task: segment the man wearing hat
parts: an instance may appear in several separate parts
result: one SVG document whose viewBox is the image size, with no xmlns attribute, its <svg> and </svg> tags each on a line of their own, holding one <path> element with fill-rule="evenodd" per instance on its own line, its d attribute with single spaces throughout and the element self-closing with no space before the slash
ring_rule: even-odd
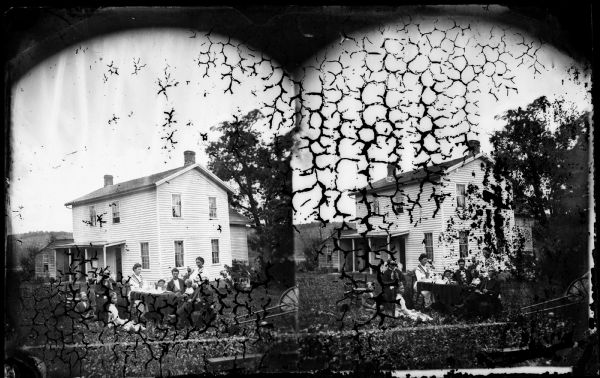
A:
<svg viewBox="0 0 600 378">
<path fill-rule="evenodd" d="M 402 295 L 404 290 L 405 278 L 402 272 L 398 268 L 397 260 L 391 259 L 387 263 L 387 268 L 382 276 L 383 295 L 384 305 L 384 311 L 395 315 L 395 302 L 398 294 Z"/>
</svg>

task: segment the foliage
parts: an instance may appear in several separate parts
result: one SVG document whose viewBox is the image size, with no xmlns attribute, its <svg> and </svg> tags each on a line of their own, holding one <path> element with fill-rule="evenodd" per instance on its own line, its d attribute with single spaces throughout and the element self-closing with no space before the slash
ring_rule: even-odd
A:
<svg viewBox="0 0 600 378">
<path fill-rule="evenodd" d="M 313 248 L 308 247 L 304 248 L 303 253 L 305 258 L 304 265 L 304 269 L 306 269 L 306 271 L 314 271 L 318 266 L 318 258 L 319 256 L 318 249 L 314 248 Z"/>
<path fill-rule="evenodd" d="M 493 157 L 496 161 L 495 169 L 510 178 L 515 199 L 528 206 L 535 218 L 544 225 L 550 217 L 570 215 L 581 216 L 587 209 L 587 182 L 588 114 L 577 114 L 562 101 L 556 100 L 551 104 L 546 97 L 540 97 L 523 109 L 509 110 L 498 118 L 506 122 L 506 129 L 496 132 L 490 139 L 494 147 Z M 550 128 L 553 123 L 558 125 L 555 131 Z"/>
<path fill-rule="evenodd" d="M 506 128 L 495 133 L 490 140 L 494 147 L 493 156 L 496 162 L 494 172 L 510 178 L 516 209 L 529 211 L 536 221 L 533 234 L 536 247 L 541 253 L 539 257 L 540 273 L 565 285 L 585 272 L 587 263 L 588 183 L 588 148 L 589 114 L 576 112 L 562 100 L 551 102 L 546 97 L 540 97 L 526 107 L 508 111 L 498 118 L 506 122 Z"/>
<path fill-rule="evenodd" d="M 275 135 L 269 140 L 265 140 L 258 128 L 263 117 L 259 110 L 253 110 L 242 116 L 234 116 L 234 120 L 222 122 L 217 128 L 222 134 L 220 139 L 210 143 L 206 149 L 209 159 L 209 169 L 224 181 L 232 183 L 238 190 L 229 198 L 233 208 L 238 209 L 251 220 L 257 234 L 249 240 L 251 247 L 259 251 L 265 261 L 291 256 L 293 249 L 293 239 L 291 233 L 292 210 L 291 205 L 291 174 L 290 161 L 293 142 L 292 133 L 281 135 Z"/>
</svg>

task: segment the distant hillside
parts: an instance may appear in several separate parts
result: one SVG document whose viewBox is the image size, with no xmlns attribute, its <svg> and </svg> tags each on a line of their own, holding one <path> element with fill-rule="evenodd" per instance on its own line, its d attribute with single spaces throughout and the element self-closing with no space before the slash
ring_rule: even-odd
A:
<svg viewBox="0 0 600 378">
<path fill-rule="evenodd" d="M 29 254 L 30 252 L 39 250 L 46 246 L 50 242 L 52 238 L 57 239 L 72 239 L 72 232 L 56 231 L 35 231 L 21 234 L 7 235 L 7 243 L 6 268 L 11 269 L 15 269 L 19 267 L 21 259 Z"/>
</svg>

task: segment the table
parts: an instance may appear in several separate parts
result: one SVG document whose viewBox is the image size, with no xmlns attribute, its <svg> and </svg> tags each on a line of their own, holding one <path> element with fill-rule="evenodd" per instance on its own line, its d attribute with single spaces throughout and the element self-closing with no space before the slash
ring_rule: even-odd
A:
<svg viewBox="0 0 600 378">
<path fill-rule="evenodd" d="M 430 291 L 434 296 L 436 301 L 441 303 L 447 306 L 451 306 L 461 304 L 463 301 L 464 293 L 466 292 L 466 288 L 460 285 L 456 284 L 440 284 L 429 282 L 417 281 L 417 292 L 426 291 Z"/>
</svg>

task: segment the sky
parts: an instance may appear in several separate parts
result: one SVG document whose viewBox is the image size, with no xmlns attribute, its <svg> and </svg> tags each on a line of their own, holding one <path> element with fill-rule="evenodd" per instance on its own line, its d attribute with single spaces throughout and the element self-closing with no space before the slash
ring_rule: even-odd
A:
<svg viewBox="0 0 600 378">
<path fill-rule="evenodd" d="M 257 127 L 267 136 L 290 129 L 294 124 L 293 105 L 286 101 L 294 91 L 288 76 L 283 76 L 282 86 L 289 90 L 282 95 L 278 85 L 284 72 L 261 54 L 225 37 L 178 29 L 144 29 L 106 35 L 69 47 L 39 64 L 13 86 L 11 107 L 12 165 L 9 190 L 10 234 L 37 230 L 72 231 L 71 211 L 64 203 L 102 187 L 104 174 L 114 175 L 114 183 L 121 182 L 183 165 L 183 150 L 194 150 L 199 163 L 206 165 L 205 145 L 220 136 L 212 127 L 239 114 L 258 108 L 276 117 Z M 305 136 L 318 129 L 339 132 L 340 121 L 333 115 L 311 130 L 307 125 L 315 120 L 313 106 L 321 100 L 324 105 L 323 114 L 328 116 L 332 102 L 344 97 L 349 117 L 356 118 L 359 110 L 378 97 L 378 84 L 365 91 L 361 100 L 352 102 L 353 94 L 325 90 L 344 86 L 346 92 L 361 84 L 366 62 L 373 82 L 381 81 L 383 65 L 401 70 L 402 60 L 408 59 L 411 41 L 416 43 L 422 55 L 429 59 L 436 54 L 435 49 L 425 51 L 421 44 L 431 19 L 418 20 L 420 29 L 408 28 L 398 32 L 405 24 L 404 20 L 382 26 L 381 30 L 358 31 L 318 53 L 305 64 L 301 79 L 303 87 L 301 127 Z M 534 76 L 527 64 L 510 68 L 517 91 L 497 94 L 498 99 L 488 92 L 489 84 L 483 80 L 479 85 L 482 93 L 467 94 L 469 103 L 477 100 L 476 130 L 484 152 L 490 153 L 489 134 L 503 125 L 493 118 L 508 109 L 526 105 L 543 94 L 551 98 L 562 96 L 574 102 L 583 110 L 592 109 L 589 94 L 589 71 L 575 81 L 568 68 L 579 65 L 549 45 L 543 43 L 537 52 L 539 73 Z M 358 175 L 356 165 L 335 174 L 317 170 L 313 175 L 299 175 L 313 164 L 305 150 L 294 155 L 294 190 L 304 189 L 319 181 L 338 191 L 348 211 L 354 211 L 346 191 L 366 184 L 365 178 Z M 467 48 L 502 29 L 490 32 L 492 25 L 475 23 L 471 20 L 458 20 L 459 24 L 472 24 L 472 29 L 460 33 L 466 46 L 465 55 L 477 60 L 478 51 Z M 319 193 L 309 191 L 295 196 L 295 223 L 302 223 L 313 220 Z M 422 89 L 404 76 L 396 81 L 398 110 L 405 113 L 403 101 Z M 406 136 L 401 162 L 402 169 L 410 169 L 417 158 L 410 151 L 411 138 Z M 399 39 L 384 49 L 396 57 L 396 62 L 384 61 L 383 55 L 367 54 L 380 48 L 383 38 Z M 330 150 L 319 164 L 331 167 L 341 158 Z M 385 163 L 372 167 L 374 179 L 385 176 Z M 331 207 L 318 208 L 320 216 L 334 220 Z M 356 133 L 355 125 L 347 124 L 354 139 L 370 138 Z M 403 131 L 418 126 L 398 119 Z M 516 49 L 514 30 L 510 30 L 509 48 Z M 451 29 L 449 20 L 442 20 L 435 27 Z M 344 146 L 342 153 L 356 155 L 355 147 Z M 427 64 L 412 66 L 422 77 Z M 340 70 L 346 82 L 331 78 Z M 365 45 L 355 44 L 365 36 L 369 38 Z M 339 138 L 333 142 L 343 143 L 353 139 Z M 374 155 L 386 158 L 383 149 Z M 312 91 L 322 92 L 321 96 L 308 95 Z M 494 58 L 493 50 L 484 52 Z M 451 154 L 463 153 L 456 148 Z M 378 117 L 376 108 L 372 117 Z"/>
<path fill-rule="evenodd" d="M 149 29 L 131 31 L 103 36 L 69 48 L 42 62 L 12 87 L 12 159 L 10 183 L 11 234 L 37 230 L 72 231 L 71 210 L 63 205 L 67 202 L 102 187 L 104 174 L 113 175 L 116 183 L 148 175 L 183 165 L 183 150 L 196 151 L 196 162 L 205 165 L 209 162 L 203 151 L 207 143 L 218 138 L 219 133 L 213 127 L 237 114 L 243 114 L 258 107 L 268 116 L 263 104 L 272 104 L 279 94 L 277 87 L 268 90 L 264 87 L 281 79 L 281 70 L 261 60 L 261 54 L 249 50 L 234 41 L 227 45 L 225 37 L 178 29 Z M 230 93 L 226 74 L 233 71 L 234 84 Z M 263 122 L 258 128 L 268 134 L 271 126 Z M 226 59 L 233 66 L 240 63 L 238 67 L 229 69 L 222 64 Z M 256 70 L 242 72 L 240 66 Z M 239 57 L 247 58 L 245 62 L 239 62 Z M 173 110 L 171 122 L 167 114 Z M 160 90 L 166 86 L 166 94 Z"/>
<path fill-rule="evenodd" d="M 590 72 L 552 46 L 532 38 L 522 31 L 502 24 L 490 24 L 475 18 L 412 17 L 349 35 L 337 45 L 325 49 L 306 63 L 305 91 L 324 94 L 311 96 L 303 105 L 301 145 L 292 164 L 294 168 L 294 191 L 295 223 L 304 223 L 320 219 L 326 221 L 354 221 L 355 201 L 348 193 L 386 176 L 388 163 L 395 163 L 401 171 L 410 171 L 419 163 L 429 165 L 460 157 L 466 152 L 466 147 L 457 147 L 456 143 L 464 139 L 479 140 L 483 153 L 492 154 L 490 135 L 504 127 L 503 121 L 495 118 L 508 110 L 526 106 L 540 96 L 546 96 L 551 100 L 564 99 L 575 105 L 578 111 L 592 110 L 590 95 Z M 576 81 L 574 68 L 583 73 Z M 436 152 L 421 151 L 421 146 Z M 550 121 L 550 130 L 557 125 Z"/>
</svg>

